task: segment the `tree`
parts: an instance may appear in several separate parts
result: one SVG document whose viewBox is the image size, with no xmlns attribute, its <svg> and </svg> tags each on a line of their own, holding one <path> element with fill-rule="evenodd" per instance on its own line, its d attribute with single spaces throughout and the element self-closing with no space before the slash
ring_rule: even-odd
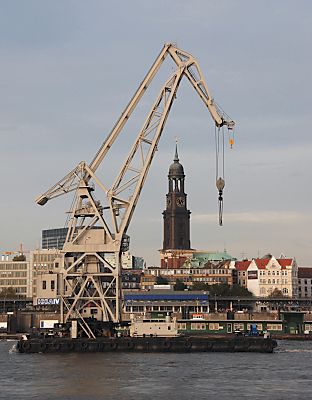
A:
<svg viewBox="0 0 312 400">
<path fill-rule="evenodd" d="M 202 285 L 199 285 L 197 289 L 192 289 L 195 290 L 208 290 L 211 297 L 213 296 L 224 297 L 251 297 L 253 296 L 251 292 L 250 292 L 245 288 L 241 286 L 236 284 L 231 287 L 228 284 L 224 283 L 216 284 L 208 286 L 206 284 L 200 283 Z M 199 287 L 204 284 L 206 286 L 202 288 Z"/>
<path fill-rule="evenodd" d="M 210 286 L 209 288 L 209 292 L 210 296 L 231 296 L 231 289 L 229 285 L 225 283 L 220 283 L 222 284 L 215 284 Z"/>
<path fill-rule="evenodd" d="M 241 286 L 237 284 L 234 284 L 231 289 L 230 294 L 231 292 L 231 296 L 244 297 L 253 297 L 253 295 L 248 289 Z"/>
<path fill-rule="evenodd" d="M 164 285 L 168 284 L 168 280 L 162 276 L 157 276 L 156 279 L 156 284 L 159 285 Z"/>
<path fill-rule="evenodd" d="M 3 288 L 0 293 L 0 298 L 8 298 L 8 299 L 12 298 L 16 298 L 17 296 L 15 291 L 14 288 L 10 287 L 6 288 Z"/>
<path fill-rule="evenodd" d="M 193 289 L 191 290 L 198 291 L 203 290 L 207 291 L 209 290 L 209 286 L 206 283 L 202 282 L 194 282 L 191 288 Z"/>
<path fill-rule="evenodd" d="M 179 279 L 177 279 L 175 284 L 174 286 L 174 290 L 177 291 L 182 291 L 186 289 L 186 285 Z"/>
<path fill-rule="evenodd" d="M 276 288 L 270 293 L 271 294 L 267 297 L 272 298 L 280 298 L 284 297 L 284 296 L 281 290 L 280 290 Z"/>
</svg>

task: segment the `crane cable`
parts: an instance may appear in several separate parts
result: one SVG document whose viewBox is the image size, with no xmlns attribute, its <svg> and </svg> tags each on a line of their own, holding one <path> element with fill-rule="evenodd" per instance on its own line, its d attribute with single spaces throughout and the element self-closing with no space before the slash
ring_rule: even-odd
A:
<svg viewBox="0 0 312 400">
<path fill-rule="evenodd" d="M 224 158 L 225 150 L 224 128 L 220 129 L 220 127 L 215 126 L 215 138 L 216 160 L 216 185 L 218 192 L 218 198 L 219 220 L 219 225 L 222 226 L 223 224 L 223 190 L 225 186 L 225 179 L 224 181 L 225 173 L 225 156 Z M 222 146 L 221 151 L 221 162 L 220 159 L 220 146 Z M 221 171 L 221 175 L 219 177 L 219 166 Z"/>
</svg>

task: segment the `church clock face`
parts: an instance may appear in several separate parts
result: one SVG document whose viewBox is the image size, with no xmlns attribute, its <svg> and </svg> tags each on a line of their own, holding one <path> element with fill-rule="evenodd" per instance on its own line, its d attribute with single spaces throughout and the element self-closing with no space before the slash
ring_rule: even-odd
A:
<svg viewBox="0 0 312 400">
<path fill-rule="evenodd" d="M 182 207 L 185 205 L 185 199 L 182 197 L 178 197 L 176 200 L 176 202 L 177 206 Z"/>
</svg>

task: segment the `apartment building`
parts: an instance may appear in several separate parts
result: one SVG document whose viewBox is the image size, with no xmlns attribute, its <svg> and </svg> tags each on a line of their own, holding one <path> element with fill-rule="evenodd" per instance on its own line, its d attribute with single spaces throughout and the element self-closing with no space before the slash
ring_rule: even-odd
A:
<svg viewBox="0 0 312 400">
<path fill-rule="evenodd" d="M 9 260 L 7 256 L 5 260 L 0 261 L 0 292 L 6 293 L 8 290 L 13 293 L 14 291 L 14 296 L 17 296 L 19 298 L 32 298 L 32 277 L 30 265 L 29 261 L 17 261 Z"/>
<path fill-rule="evenodd" d="M 238 283 L 244 287 L 245 287 L 257 297 L 266 297 L 271 295 L 276 290 L 280 291 L 283 296 L 290 297 L 296 297 L 298 294 L 298 266 L 294 258 L 282 258 L 276 259 L 273 255 L 269 255 L 262 258 L 257 258 L 250 260 L 236 261 L 235 266 L 238 278 Z"/>
</svg>

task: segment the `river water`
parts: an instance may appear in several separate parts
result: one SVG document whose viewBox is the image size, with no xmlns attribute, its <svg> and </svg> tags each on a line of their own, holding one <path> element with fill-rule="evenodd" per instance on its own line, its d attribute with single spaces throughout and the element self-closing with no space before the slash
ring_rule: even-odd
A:
<svg viewBox="0 0 312 400">
<path fill-rule="evenodd" d="M 66 354 L 19 354 L 14 351 L 14 342 L 0 342 L 0 399 L 15 400 L 33 399 L 50 400 L 62 399 L 88 400 L 99 399 L 112 400 L 171 399 L 175 400 L 206 399 L 226 400 L 231 399 L 312 399 L 311 371 L 312 351 L 312 342 L 280 341 L 278 349 L 272 354 L 237 353 L 233 354 L 220 353 L 180 354 L 128 354 L 124 353 Z"/>
</svg>

